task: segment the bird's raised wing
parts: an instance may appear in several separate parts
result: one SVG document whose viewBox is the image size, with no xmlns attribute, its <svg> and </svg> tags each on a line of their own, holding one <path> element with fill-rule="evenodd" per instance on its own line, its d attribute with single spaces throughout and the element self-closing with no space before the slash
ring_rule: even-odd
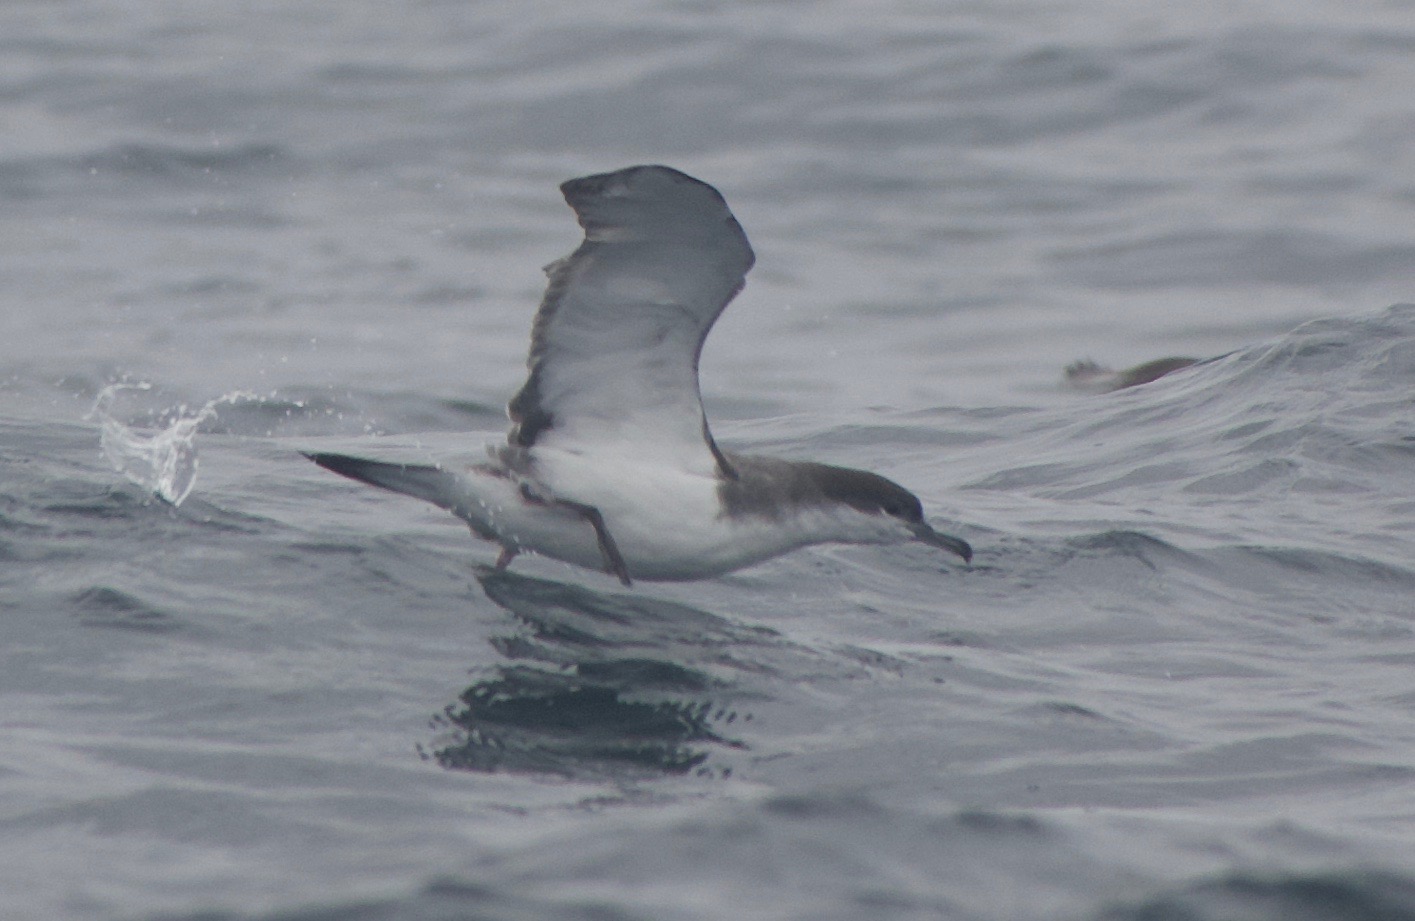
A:
<svg viewBox="0 0 1415 921">
<path fill-rule="evenodd" d="M 732 477 L 732 470 L 712 440 L 701 405 L 697 366 L 703 342 L 717 317 L 740 289 L 755 259 L 745 234 L 716 188 L 664 166 L 640 166 L 569 180 L 560 187 L 586 234 L 575 253 L 548 266 L 549 285 L 533 324 L 527 382 L 509 404 L 511 446 L 539 445 L 581 451 L 612 450 L 651 451 L 657 460 Z"/>
</svg>

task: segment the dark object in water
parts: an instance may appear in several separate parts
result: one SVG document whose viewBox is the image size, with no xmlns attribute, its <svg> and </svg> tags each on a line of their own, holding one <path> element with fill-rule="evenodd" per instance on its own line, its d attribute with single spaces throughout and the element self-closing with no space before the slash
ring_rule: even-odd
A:
<svg viewBox="0 0 1415 921">
<path fill-rule="evenodd" d="M 1075 362 L 1065 368 L 1065 380 L 1070 386 L 1091 392 L 1104 393 L 1152 382 L 1173 372 L 1199 363 L 1202 359 L 1183 357 L 1169 357 L 1150 361 L 1119 371 L 1104 367 L 1089 359 Z"/>
</svg>

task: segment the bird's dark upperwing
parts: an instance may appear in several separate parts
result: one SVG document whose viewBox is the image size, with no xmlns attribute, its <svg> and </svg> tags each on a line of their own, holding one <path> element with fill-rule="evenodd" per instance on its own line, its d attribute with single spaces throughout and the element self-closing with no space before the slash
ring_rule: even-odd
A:
<svg viewBox="0 0 1415 921">
<path fill-rule="evenodd" d="M 534 322 L 526 383 L 509 404 L 511 445 L 552 447 L 583 452 L 602 450 L 650 452 L 658 459 L 687 469 L 733 475 L 708 430 L 700 399 L 698 365 L 702 345 L 715 320 L 742 286 L 755 259 L 745 234 L 716 188 L 664 166 L 640 166 L 566 181 L 560 188 L 586 234 L 575 253 L 548 266 L 549 285 Z"/>
</svg>

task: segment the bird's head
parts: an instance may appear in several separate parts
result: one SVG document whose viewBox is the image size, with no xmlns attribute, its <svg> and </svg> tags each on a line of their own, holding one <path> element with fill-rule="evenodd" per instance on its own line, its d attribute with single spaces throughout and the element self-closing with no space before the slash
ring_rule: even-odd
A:
<svg viewBox="0 0 1415 921">
<path fill-rule="evenodd" d="M 925 519 L 921 502 L 912 492 L 884 477 L 867 471 L 824 465 L 812 465 L 817 468 L 815 479 L 825 497 L 843 504 L 873 520 L 878 532 L 877 539 L 880 543 L 914 540 L 949 551 L 970 563 L 972 556 L 972 547 L 960 538 L 936 531 Z"/>
</svg>

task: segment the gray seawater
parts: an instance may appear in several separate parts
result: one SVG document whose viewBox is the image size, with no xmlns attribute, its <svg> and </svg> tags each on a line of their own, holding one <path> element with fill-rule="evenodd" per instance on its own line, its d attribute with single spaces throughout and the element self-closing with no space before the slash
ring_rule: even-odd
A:
<svg viewBox="0 0 1415 921">
<path fill-rule="evenodd" d="M 0 7 L 0 917 L 83 919 L 1075 919 L 1415 919 L 1415 305 L 1415 7 L 1407 2 L 930 4 L 905 2 L 607 3 L 201 4 L 73 1 Z M 703 380 L 718 439 L 736 448 L 875 468 L 920 492 L 935 522 L 975 544 L 975 565 L 959 569 L 926 548 L 815 548 L 716 581 L 634 587 L 538 559 L 492 574 L 494 552 L 436 509 L 339 480 L 302 460 L 298 450 L 475 451 L 504 428 L 501 406 L 519 382 L 542 265 L 572 249 L 579 235 L 554 186 L 567 177 L 642 162 L 667 162 L 719 186 L 754 240 L 759 266 L 707 345 Z M 1172 354 L 1217 358 L 1153 384 L 1101 397 L 1065 390 L 1060 369 L 1081 356 L 1121 365 Z M 142 471 L 166 449 L 175 506 L 155 498 Z"/>
</svg>

